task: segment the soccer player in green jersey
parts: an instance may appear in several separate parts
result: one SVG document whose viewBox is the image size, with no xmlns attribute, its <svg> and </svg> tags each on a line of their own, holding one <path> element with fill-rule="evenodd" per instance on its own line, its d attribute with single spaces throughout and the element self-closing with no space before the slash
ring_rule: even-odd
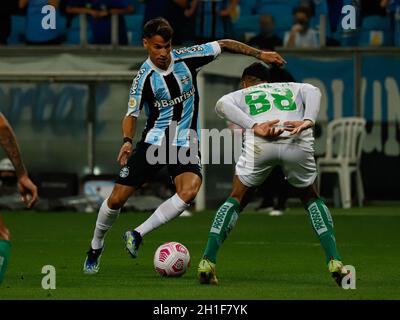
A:
<svg viewBox="0 0 400 320">
<path fill-rule="evenodd" d="M 244 70 L 241 80 L 242 89 L 223 96 L 216 104 L 216 110 L 219 115 L 243 128 L 252 130 L 246 130 L 243 151 L 236 165 L 235 175 L 233 181 L 233 188 L 230 196 L 217 211 L 209 232 L 208 241 L 203 257 L 198 268 L 198 275 L 200 283 L 211 284 L 217 284 L 215 269 L 217 254 L 218 250 L 234 226 L 241 212 L 246 204 L 246 196 L 249 190 L 262 184 L 274 167 L 280 165 L 289 183 L 296 189 L 303 204 L 308 213 L 312 226 L 325 252 L 328 269 L 335 281 L 340 285 L 343 277 L 349 273 L 344 267 L 337 249 L 332 218 L 327 207 L 316 191 L 314 184 L 317 174 L 314 156 L 314 146 L 313 128 L 319 111 L 321 95 L 319 89 L 309 84 L 291 82 L 275 83 L 270 83 L 269 69 L 260 63 L 254 63 Z M 260 123 L 270 123 L 269 135 L 259 136 L 254 129 Z"/>
</svg>

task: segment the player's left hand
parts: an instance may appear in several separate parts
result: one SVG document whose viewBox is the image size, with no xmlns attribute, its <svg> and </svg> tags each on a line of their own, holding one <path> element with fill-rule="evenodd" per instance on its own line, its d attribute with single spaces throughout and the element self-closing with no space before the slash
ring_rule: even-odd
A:
<svg viewBox="0 0 400 320">
<path fill-rule="evenodd" d="M 285 131 L 289 131 L 291 135 L 297 134 L 300 133 L 305 130 L 312 127 L 314 125 L 312 121 L 307 119 L 308 120 L 300 121 L 288 121 L 284 122 L 285 130 Z"/>
<path fill-rule="evenodd" d="M 282 134 L 285 131 L 281 128 L 278 128 L 274 126 L 279 123 L 278 119 L 275 120 L 269 121 L 254 125 L 252 129 L 254 130 L 254 134 L 261 137 L 271 138 L 276 137 Z"/>
<path fill-rule="evenodd" d="M 262 51 L 259 59 L 268 64 L 271 64 L 281 66 L 285 65 L 287 62 L 283 59 L 281 55 L 276 52 L 270 51 L 271 52 L 263 51 Z"/>
<path fill-rule="evenodd" d="M 38 193 L 36 185 L 35 185 L 26 174 L 21 176 L 18 180 L 18 188 L 19 192 L 21 195 L 22 201 L 26 204 L 28 208 L 32 208 L 38 200 Z"/>
</svg>

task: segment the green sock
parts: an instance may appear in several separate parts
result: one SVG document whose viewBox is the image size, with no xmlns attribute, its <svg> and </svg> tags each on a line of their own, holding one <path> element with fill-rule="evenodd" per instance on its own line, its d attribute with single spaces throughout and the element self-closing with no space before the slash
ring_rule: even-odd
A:
<svg viewBox="0 0 400 320">
<path fill-rule="evenodd" d="M 6 240 L 0 240 L 0 285 L 4 277 L 7 267 L 9 257 L 10 253 L 10 242 Z"/>
<path fill-rule="evenodd" d="M 329 210 L 325 204 L 322 200 L 318 198 L 307 203 L 306 208 L 309 213 L 309 217 L 314 230 L 316 233 L 325 252 L 326 256 L 327 264 L 331 259 L 342 260 L 337 250 L 335 237 L 334 234 L 334 227 L 332 218 Z"/>
<path fill-rule="evenodd" d="M 227 237 L 230 232 L 233 228 L 238 218 L 238 216 L 241 210 L 239 202 L 233 198 L 228 198 L 222 206 L 218 209 L 214 218 L 208 238 L 207 246 L 203 256 L 210 260 L 211 262 L 216 263 L 216 258 L 218 249 Z"/>
</svg>

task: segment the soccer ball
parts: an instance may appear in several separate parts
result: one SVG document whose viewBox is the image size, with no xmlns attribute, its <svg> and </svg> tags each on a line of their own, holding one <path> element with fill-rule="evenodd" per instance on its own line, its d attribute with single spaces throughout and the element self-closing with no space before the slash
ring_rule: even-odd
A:
<svg viewBox="0 0 400 320">
<path fill-rule="evenodd" d="M 163 276 L 171 276 L 169 277 L 179 276 L 183 275 L 190 266 L 190 255 L 188 250 L 185 246 L 180 243 L 176 242 L 167 242 L 158 247 L 155 253 L 154 258 L 154 267 L 156 272 Z"/>
</svg>

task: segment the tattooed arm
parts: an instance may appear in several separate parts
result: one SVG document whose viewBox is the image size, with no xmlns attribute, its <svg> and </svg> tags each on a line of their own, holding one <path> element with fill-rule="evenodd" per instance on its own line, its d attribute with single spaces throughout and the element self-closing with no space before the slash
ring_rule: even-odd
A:
<svg viewBox="0 0 400 320">
<path fill-rule="evenodd" d="M 271 64 L 275 64 L 281 66 L 287 63 L 278 53 L 274 52 L 268 52 L 257 49 L 235 40 L 227 39 L 218 40 L 218 42 L 222 51 L 246 55 L 254 57 L 266 63 Z"/>
<path fill-rule="evenodd" d="M 15 135 L 13 131 L 6 118 L 2 115 L 0 115 L 0 143 L 14 167 L 16 172 L 17 178 L 27 174 L 26 169 L 22 161 L 19 148 L 16 139 Z"/>
<path fill-rule="evenodd" d="M 0 113 L 0 143 L 14 167 L 18 181 L 18 188 L 23 200 L 27 205 L 30 209 L 36 202 L 38 197 L 37 193 L 37 189 L 28 176 L 27 171 L 23 163 L 17 141 L 14 132 L 12 128 L 5 117 Z"/>
</svg>

